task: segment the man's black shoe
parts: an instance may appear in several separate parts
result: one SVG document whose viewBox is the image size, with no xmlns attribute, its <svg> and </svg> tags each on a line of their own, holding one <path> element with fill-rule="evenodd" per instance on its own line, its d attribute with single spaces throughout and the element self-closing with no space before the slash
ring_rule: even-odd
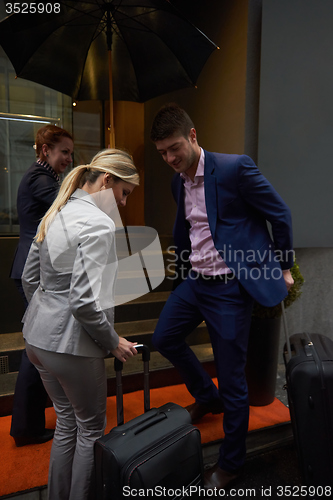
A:
<svg viewBox="0 0 333 500">
<path fill-rule="evenodd" d="M 45 431 L 42 435 L 32 436 L 26 436 L 14 437 L 14 440 L 17 447 L 21 447 L 26 445 L 35 444 L 41 444 L 53 439 L 54 434 L 54 430 L 52 429 L 45 429 Z"/>
<path fill-rule="evenodd" d="M 204 473 L 204 489 L 224 489 L 232 483 L 234 483 L 239 476 L 239 471 L 232 472 L 226 471 L 220 468 L 218 464 L 215 464 L 213 467 Z"/>
<path fill-rule="evenodd" d="M 216 400 L 206 403 L 198 403 L 196 402 L 191 405 L 186 407 L 186 410 L 190 413 L 192 424 L 198 421 L 205 415 L 210 413 L 214 414 L 218 414 L 223 413 L 224 410 L 222 400 Z"/>
</svg>

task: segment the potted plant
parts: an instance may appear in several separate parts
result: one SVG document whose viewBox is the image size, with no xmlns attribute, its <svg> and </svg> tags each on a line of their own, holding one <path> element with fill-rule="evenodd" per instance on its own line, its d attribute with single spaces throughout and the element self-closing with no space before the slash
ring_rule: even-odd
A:
<svg viewBox="0 0 333 500">
<path fill-rule="evenodd" d="M 257 406 L 263 406 L 269 404 L 274 401 L 279 349 L 279 342 L 281 322 L 282 309 L 280 304 L 270 308 L 263 306 L 256 302 L 253 309 L 248 349 L 246 369 L 250 405 Z M 294 279 L 294 283 L 284 301 L 285 308 L 290 307 L 291 304 L 301 296 L 304 279 L 295 260 L 291 273 Z"/>
</svg>

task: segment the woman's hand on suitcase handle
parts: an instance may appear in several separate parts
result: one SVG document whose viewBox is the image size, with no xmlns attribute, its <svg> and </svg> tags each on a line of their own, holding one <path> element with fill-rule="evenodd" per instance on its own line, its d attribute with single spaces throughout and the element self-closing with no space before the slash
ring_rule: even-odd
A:
<svg viewBox="0 0 333 500">
<path fill-rule="evenodd" d="M 119 343 L 116 349 L 114 349 L 111 351 L 114 356 L 122 362 L 126 362 L 127 359 L 137 354 L 137 349 L 136 351 L 135 347 L 137 344 L 137 342 L 133 343 L 122 337 L 119 337 Z"/>
</svg>

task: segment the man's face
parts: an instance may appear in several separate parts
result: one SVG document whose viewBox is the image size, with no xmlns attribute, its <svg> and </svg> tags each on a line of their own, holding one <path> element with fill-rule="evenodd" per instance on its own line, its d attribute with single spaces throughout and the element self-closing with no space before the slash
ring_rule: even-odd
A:
<svg viewBox="0 0 333 500">
<path fill-rule="evenodd" d="M 192 168 L 196 168 L 200 155 L 200 150 L 198 151 L 198 146 L 196 140 L 195 130 L 191 129 L 188 139 L 181 135 L 175 134 L 165 139 L 157 141 L 155 143 L 157 150 L 161 155 L 164 161 L 174 169 L 178 173 L 182 173 Z"/>
</svg>

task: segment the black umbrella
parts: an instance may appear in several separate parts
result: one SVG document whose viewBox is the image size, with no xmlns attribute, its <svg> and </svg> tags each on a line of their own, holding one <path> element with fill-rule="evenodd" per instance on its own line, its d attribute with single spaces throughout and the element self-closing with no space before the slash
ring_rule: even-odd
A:
<svg viewBox="0 0 333 500">
<path fill-rule="evenodd" d="M 11 14 L 0 23 L 0 44 L 11 61 L 18 76 L 44 85 L 71 96 L 74 100 L 109 99 L 112 136 L 109 143 L 114 146 L 113 123 L 113 100 L 124 100 L 141 102 L 177 89 L 194 86 L 201 71 L 210 54 L 218 47 L 190 22 L 167 0 L 62 0 L 58 2 L 49 2 L 48 12 L 22 13 Z"/>
</svg>

